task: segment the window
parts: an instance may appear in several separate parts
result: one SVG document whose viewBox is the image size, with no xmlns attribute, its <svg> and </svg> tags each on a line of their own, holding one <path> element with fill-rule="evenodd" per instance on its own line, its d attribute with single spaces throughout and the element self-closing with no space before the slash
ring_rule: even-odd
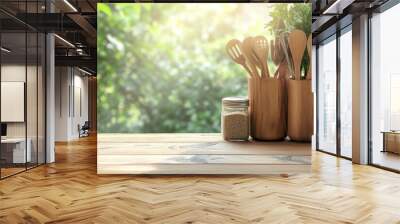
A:
<svg viewBox="0 0 400 224">
<path fill-rule="evenodd" d="M 318 96 L 317 98 L 318 112 L 318 149 L 332 153 L 336 153 L 336 83 L 336 36 L 333 36 L 323 43 L 319 45 L 318 52 L 318 88 L 317 92 Z"/>
<path fill-rule="evenodd" d="M 389 133 L 384 140 L 384 132 L 396 131 L 400 130 L 400 105 L 398 97 L 400 94 L 400 70 L 398 56 L 398 52 L 400 52 L 400 45 L 397 43 L 400 38 L 400 34 L 396 28 L 400 19 L 400 5 L 397 5 L 379 14 L 375 14 L 371 19 L 371 27 L 372 31 L 371 42 L 371 69 L 371 109 L 370 113 L 371 125 L 371 133 L 372 147 L 371 160 L 373 164 L 397 170 L 400 170 L 400 158 L 399 154 L 400 138 L 398 134 Z"/>
<path fill-rule="evenodd" d="M 340 38 L 340 102 L 340 152 L 341 156 L 352 158 L 352 38 L 351 25 L 342 31 Z"/>
</svg>

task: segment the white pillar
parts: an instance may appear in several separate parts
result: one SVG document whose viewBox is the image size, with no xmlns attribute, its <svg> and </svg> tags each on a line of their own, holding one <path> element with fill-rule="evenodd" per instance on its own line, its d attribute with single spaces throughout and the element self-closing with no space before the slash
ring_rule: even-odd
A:
<svg viewBox="0 0 400 224">
<path fill-rule="evenodd" d="M 361 15 L 361 16 L 353 20 L 352 29 L 352 71 L 353 75 L 352 84 L 352 93 L 353 97 L 352 102 L 352 159 L 354 163 L 363 164 L 368 164 L 368 15 Z"/>
<path fill-rule="evenodd" d="M 55 161 L 55 146 L 54 142 L 55 126 L 55 51 L 54 34 L 46 34 L 46 60 L 47 64 L 46 71 L 46 127 L 46 163 L 51 163 Z"/>
</svg>

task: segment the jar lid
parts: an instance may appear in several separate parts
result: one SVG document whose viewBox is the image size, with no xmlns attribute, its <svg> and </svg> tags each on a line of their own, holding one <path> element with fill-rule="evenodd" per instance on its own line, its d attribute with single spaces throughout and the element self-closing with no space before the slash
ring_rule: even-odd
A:
<svg viewBox="0 0 400 224">
<path fill-rule="evenodd" d="M 222 104 L 225 106 L 247 106 L 249 105 L 249 101 L 247 97 L 226 97 L 222 99 Z"/>
</svg>

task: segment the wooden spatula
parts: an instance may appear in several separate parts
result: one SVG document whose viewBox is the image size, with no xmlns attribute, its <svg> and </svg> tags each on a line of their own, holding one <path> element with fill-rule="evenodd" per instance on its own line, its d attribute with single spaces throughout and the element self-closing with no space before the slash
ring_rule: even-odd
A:
<svg viewBox="0 0 400 224">
<path fill-rule="evenodd" d="M 307 49 L 309 57 L 309 65 L 307 74 L 306 79 L 309 79 L 309 81 L 312 77 L 312 70 L 311 72 L 312 66 L 311 68 L 312 64 L 312 34 L 310 34 L 307 41 Z"/>
<path fill-rule="evenodd" d="M 301 78 L 301 64 L 302 60 L 305 50 L 307 42 L 307 38 L 305 33 L 302 31 L 297 29 L 292 31 L 289 35 L 288 40 L 293 62 L 294 71 L 294 75 L 296 80 L 300 80 Z"/>
<path fill-rule="evenodd" d="M 257 69 L 258 66 L 261 70 L 261 68 L 260 64 L 257 59 L 254 52 L 253 53 L 252 47 L 254 43 L 253 41 L 253 37 L 248 37 L 244 39 L 242 43 L 242 51 L 246 59 L 249 63 L 249 67 L 252 72 L 254 73 L 251 73 L 257 77 L 260 77 L 259 71 Z"/>
<path fill-rule="evenodd" d="M 248 65 L 248 63 L 246 63 L 246 59 L 242 51 L 241 43 L 240 41 L 236 39 L 231 39 L 226 45 L 226 50 L 228 54 L 232 59 L 232 60 L 238 64 L 242 65 L 248 73 L 251 78 L 253 75 L 253 74 Z"/>
<path fill-rule="evenodd" d="M 285 79 L 286 78 L 287 79 L 291 78 L 290 76 L 294 74 L 293 64 L 292 59 L 290 52 L 288 41 L 288 33 L 281 33 L 279 37 L 279 39 L 284 58 L 286 62 L 287 68 L 289 71 L 286 75 Z"/>
<path fill-rule="evenodd" d="M 279 78 L 279 72 L 281 64 L 284 58 L 283 50 L 282 49 L 280 37 L 276 37 L 275 40 L 271 40 L 270 48 L 271 50 L 271 57 L 274 63 L 277 67 L 276 71 L 274 75 L 275 78 Z"/>
<path fill-rule="evenodd" d="M 263 36 L 256 36 L 253 40 L 254 44 L 253 45 L 253 50 L 257 58 L 261 65 L 262 71 L 261 77 L 265 77 L 268 78 L 270 77 L 267 62 L 269 51 L 268 40 Z"/>
</svg>

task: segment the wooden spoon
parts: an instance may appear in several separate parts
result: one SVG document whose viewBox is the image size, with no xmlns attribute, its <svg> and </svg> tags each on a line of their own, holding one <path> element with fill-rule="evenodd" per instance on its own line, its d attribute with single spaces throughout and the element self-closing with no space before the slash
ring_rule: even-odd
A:
<svg viewBox="0 0 400 224">
<path fill-rule="evenodd" d="M 270 77 L 267 62 L 268 55 L 269 51 L 268 40 L 263 36 L 256 36 L 253 40 L 254 43 L 252 48 L 254 53 L 261 66 L 261 77 L 265 77 L 269 78 Z"/>
<path fill-rule="evenodd" d="M 307 49 L 309 57 L 309 65 L 307 74 L 306 79 L 310 80 L 312 77 L 312 73 L 311 69 L 312 63 L 312 34 L 310 34 L 308 38 L 307 45 Z"/>
<path fill-rule="evenodd" d="M 253 75 L 253 74 L 248 65 L 248 63 L 246 63 L 246 59 L 242 51 L 241 43 L 240 41 L 236 39 L 231 39 L 226 45 L 226 50 L 228 54 L 232 59 L 232 60 L 238 64 L 242 65 L 248 73 L 250 77 L 250 79 Z"/>
<path fill-rule="evenodd" d="M 300 81 L 301 77 L 301 64 L 302 60 L 305 50 L 307 42 L 307 38 L 305 33 L 302 31 L 297 29 L 295 30 L 294 30 L 290 33 L 288 38 L 289 46 L 291 52 L 293 63 L 295 79 Z"/>
<path fill-rule="evenodd" d="M 248 37 L 244 39 L 242 45 L 242 51 L 247 61 L 249 61 L 249 67 L 252 72 L 253 72 L 252 74 L 259 78 L 260 76 L 259 72 L 257 68 L 257 67 L 261 68 L 259 63 L 252 49 L 253 43 L 253 37 Z"/>
</svg>

